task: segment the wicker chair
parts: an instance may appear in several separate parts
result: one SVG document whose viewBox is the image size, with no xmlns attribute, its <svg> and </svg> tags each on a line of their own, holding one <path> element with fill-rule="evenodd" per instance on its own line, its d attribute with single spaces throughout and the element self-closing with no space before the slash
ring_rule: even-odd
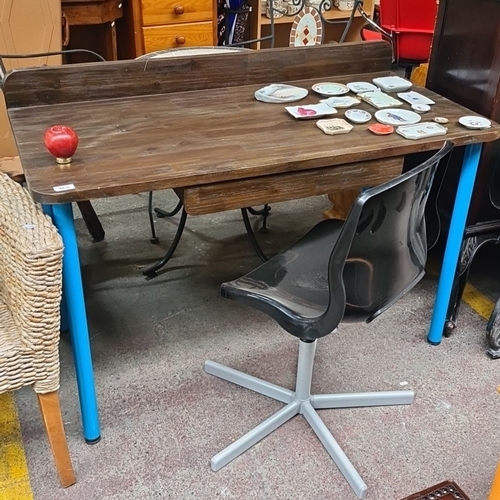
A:
<svg viewBox="0 0 500 500">
<path fill-rule="evenodd" d="M 45 427 L 62 486 L 66 487 L 76 483 L 66 440 L 58 397 L 59 379 L 59 335 L 62 280 L 62 241 L 51 221 L 32 200 L 26 190 L 4 174 L 0 172 L 0 393 L 16 390 L 24 386 L 32 385 L 37 395 Z"/>
</svg>

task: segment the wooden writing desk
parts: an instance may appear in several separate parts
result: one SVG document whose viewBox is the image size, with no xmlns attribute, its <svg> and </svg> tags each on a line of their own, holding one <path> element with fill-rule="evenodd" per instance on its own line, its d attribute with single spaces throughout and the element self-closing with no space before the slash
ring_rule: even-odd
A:
<svg viewBox="0 0 500 500">
<path fill-rule="evenodd" d="M 449 234 L 462 233 L 482 142 L 492 141 L 500 137 L 500 126 L 495 124 L 488 130 L 470 131 L 457 124 L 458 117 L 471 112 L 425 89 L 417 89 L 437 102 L 426 118 L 441 115 L 450 118 L 448 135 L 417 141 L 407 140 L 398 135 L 374 136 L 361 124 L 347 135 L 327 136 L 317 128 L 314 121 L 297 121 L 286 113 L 282 105 L 257 102 L 253 95 L 256 89 L 273 82 L 293 82 L 308 88 L 315 82 L 367 80 L 390 72 L 392 50 L 386 42 L 353 43 L 304 48 L 278 49 L 195 57 L 77 65 L 19 71 L 8 75 L 4 88 L 9 113 L 29 187 L 35 200 L 46 205 L 65 242 L 64 289 L 68 305 L 85 437 L 94 442 L 100 435 L 76 239 L 70 202 L 174 187 L 184 200 L 188 213 L 198 214 L 314 195 L 340 188 L 345 189 L 379 183 L 400 173 L 402 156 L 411 153 L 439 149 L 446 138 L 460 145 L 469 145 L 461 177 L 460 202 L 454 230 Z M 59 167 L 43 147 L 43 130 L 55 123 L 65 123 L 75 128 L 80 138 L 80 145 L 71 166 Z M 443 323 L 452 284 L 440 281 L 433 323 Z M 455 239 L 450 238 L 445 259 L 456 265 L 459 247 Z M 318 96 L 309 95 L 303 102 L 318 102 Z M 53 190 L 61 185 L 73 185 L 65 191 Z M 444 299 L 444 312 L 439 311 Z"/>
</svg>

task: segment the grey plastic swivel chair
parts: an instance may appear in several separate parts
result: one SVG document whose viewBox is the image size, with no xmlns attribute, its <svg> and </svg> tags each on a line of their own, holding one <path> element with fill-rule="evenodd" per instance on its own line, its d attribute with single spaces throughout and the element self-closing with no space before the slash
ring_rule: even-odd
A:
<svg viewBox="0 0 500 500">
<path fill-rule="evenodd" d="M 421 165 L 389 182 L 367 190 L 358 197 L 345 222 L 332 219 L 320 222 L 291 248 L 276 256 L 242 278 L 222 285 L 222 295 L 260 310 L 271 316 L 287 331 L 300 339 L 295 392 L 211 361 L 206 361 L 204 367 L 206 372 L 285 403 L 286 406 L 212 458 L 210 467 L 217 471 L 297 414 L 303 414 L 358 497 L 364 498 L 367 491 L 366 485 L 318 415 L 315 409 L 412 404 L 414 391 L 376 392 L 348 394 L 310 395 L 311 381 L 317 339 L 334 332 L 341 322 L 370 322 L 391 306 L 423 278 L 427 255 L 426 234 L 424 212 L 427 199 L 438 163 L 453 149 L 453 143 L 447 141 L 440 151 Z"/>
</svg>

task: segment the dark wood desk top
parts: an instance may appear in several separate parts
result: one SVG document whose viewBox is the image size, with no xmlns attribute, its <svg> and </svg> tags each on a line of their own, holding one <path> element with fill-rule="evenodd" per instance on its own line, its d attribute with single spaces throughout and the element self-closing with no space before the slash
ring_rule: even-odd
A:
<svg viewBox="0 0 500 500">
<path fill-rule="evenodd" d="M 288 81 L 309 89 L 311 93 L 301 103 L 317 102 L 321 98 L 310 90 L 313 83 L 329 79 L 340 82 L 363 80 L 370 81 L 376 75 L 389 74 L 390 56 L 387 45 L 354 43 L 310 48 L 306 52 L 299 49 L 287 49 L 195 58 L 183 62 L 172 59 L 110 63 L 80 66 L 80 72 L 63 68 L 13 72 L 8 78 L 4 88 L 10 116 L 29 188 L 38 202 L 58 203 L 171 188 L 179 188 L 298 171 L 439 149 L 446 138 L 459 145 L 492 141 L 500 137 L 500 127 L 496 124 L 485 130 L 469 130 L 456 123 L 459 117 L 471 112 L 425 89 L 416 89 L 436 101 L 431 111 L 422 117 L 426 121 L 436 116 L 445 116 L 450 119 L 448 135 L 417 141 L 407 140 L 398 135 L 376 136 L 367 130 L 367 125 L 356 125 L 348 135 L 326 136 L 316 127 L 315 120 L 301 121 L 293 119 L 280 104 L 267 104 L 255 100 L 254 91 L 269 82 Z M 73 127 L 79 135 L 80 144 L 72 164 L 67 167 L 58 166 L 46 151 L 42 140 L 45 129 L 54 123 L 64 123 Z M 367 45 L 378 46 L 380 61 L 373 57 L 363 64 L 346 61 L 344 67 L 356 70 L 348 76 L 342 75 L 338 59 L 366 55 Z M 75 189 L 56 193 L 54 186 L 73 184 Z M 94 82 L 84 69 L 88 67 L 100 73 Z M 364 103 L 360 107 L 374 113 L 375 109 Z M 101 88 L 87 86 L 98 81 Z M 74 84 L 65 87 L 65 78 Z M 225 72 L 225 79 L 216 73 Z"/>
</svg>

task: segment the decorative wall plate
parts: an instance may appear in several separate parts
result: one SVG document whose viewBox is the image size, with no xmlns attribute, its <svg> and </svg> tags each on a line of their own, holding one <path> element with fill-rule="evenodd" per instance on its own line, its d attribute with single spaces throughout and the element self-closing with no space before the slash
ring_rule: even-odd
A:
<svg viewBox="0 0 500 500">
<path fill-rule="evenodd" d="M 347 86 L 343 84 L 339 83 L 331 82 L 323 82 L 312 85 L 312 90 L 324 96 L 338 96 L 350 92 Z"/>
<path fill-rule="evenodd" d="M 399 109 L 389 110 L 384 109 L 377 111 L 374 116 L 378 122 L 388 125 L 409 125 L 417 123 L 421 121 L 421 116 L 415 112 L 403 109 Z"/>
<path fill-rule="evenodd" d="M 327 103 L 326 104 L 332 107 L 339 108 L 346 108 L 351 106 L 360 104 L 360 99 L 349 96 L 337 96 L 333 97 L 330 97 L 326 99 L 323 99 L 319 102 Z"/>
<path fill-rule="evenodd" d="M 315 123 L 325 134 L 329 135 L 344 134 L 350 132 L 353 128 L 353 126 L 343 119 L 335 118 L 333 119 L 319 120 Z"/>
<path fill-rule="evenodd" d="M 435 102 L 427 97 L 415 91 L 411 91 L 407 92 L 402 92 L 397 94 L 399 98 L 400 98 L 412 105 L 414 104 L 431 105 L 435 104 Z"/>
<path fill-rule="evenodd" d="M 307 96 L 309 90 L 285 84 L 271 84 L 256 91 L 254 95 L 257 100 L 269 103 L 284 103 L 297 101 Z"/>
<path fill-rule="evenodd" d="M 402 92 L 410 88 L 413 84 L 409 81 L 401 77 L 397 76 L 388 76 L 384 77 L 374 78 L 373 81 L 378 87 L 387 92 Z"/>
<path fill-rule="evenodd" d="M 351 91 L 357 94 L 366 92 L 375 91 L 377 90 L 377 88 L 374 84 L 367 82 L 351 82 L 346 84 L 350 91 Z"/>
<path fill-rule="evenodd" d="M 319 118 L 323 116 L 336 114 L 337 110 L 325 103 L 321 103 L 317 104 L 285 107 L 286 111 L 291 114 L 294 118 L 301 119 L 312 119 Z"/>
<path fill-rule="evenodd" d="M 368 112 L 364 110 L 360 109 L 350 109 L 345 112 L 345 117 L 349 119 L 352 123 L 360 124 L 368 122 L 372 117 L 372 115 Z"/>
<path fill-rule="evenodd" d="M 359 93 L 359 97 L 366 102 L 379 109 L 390 107 L 395 107 L 403 105 L 403 102 L 396 99 L 391 96 L 380 91 L 375 91 L 373 92 L 368 92 L 360 94 Z"/>
<path fill-rule="evenodd" d="M 415 140 L 435 136 L 443 135 L 447 133 L 447 128 L 437 123 L 429 122 L 423 122 L 416 125 L 411 125 L 401 126 L 396 129 L 396 132 L 401 135 L 407 139 Z"/>
<path fill-rule="evenodd" d="M 491 127 L 491 123 L 488 119 L 478 116 L 464 116 L 458 119 L 459 123 L 467 128 L 472 129 L 483 129 Z"/>
<path fill-rule="evenodd" d="M 304 7 L 295 17 L 292 24 L 290 33 L 289 44 L 290 47 L 296 47 L 320 45 L 322 43 L 323 35 L 323 27 L 319 11 L 312 7 Z"/>
</svg>

